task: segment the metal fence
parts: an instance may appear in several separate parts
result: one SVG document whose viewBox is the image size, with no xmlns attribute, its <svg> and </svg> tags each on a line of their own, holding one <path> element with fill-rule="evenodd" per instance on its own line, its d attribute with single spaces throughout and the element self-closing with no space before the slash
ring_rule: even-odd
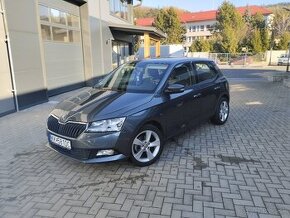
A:
<svg viewBox="0 0 290 218">
<path fill-rule="evenodd" d="M 252 54 L 250 53 L 238 53 L 234 54 L 228 53 L 209 53 L 209 58 L 215 61 L 216 63 L 221 64 L 240 65 L 246 65 L 258 62 L 262 62 L 266 61 L 266 57 L 265 53 Z"/>
<path fill-rule="evenodd" d="M 260 53 L 256 54 L 248 53 L 234 53 L 236 54 L 228 53 L 218 53 L 198 52 L 191 52 L 193 53 L 188 53 L 187 57 L 200 57 L 209 58 L 215 61 L 217 64 L 222 65 L 247 65 L 255 63 L 264 62 L 266 61 L 266 53 Z"/>
</svg>

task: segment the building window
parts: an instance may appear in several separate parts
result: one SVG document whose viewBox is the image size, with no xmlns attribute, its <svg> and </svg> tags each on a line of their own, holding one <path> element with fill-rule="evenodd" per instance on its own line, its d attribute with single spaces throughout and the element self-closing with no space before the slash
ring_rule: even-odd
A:
<svg viewBox="0 0 290 218">
<path fill-rule="evenodd" d="M 41 25 L 41 31 L 43 40 L 50 40 L 52 39 L 51 34 L 51 27 L 46 25 Z"/>
<path fill-rule="evenodd" d="M 76 15 L 67 14 L 67 16 L 68 26 L 73 27 L 79 28 L 80 23 L 79 22 L 79 17 L 75 16 Z"/>
<path fill-rule="evenodd" d="M 45 41 L 66 42 L 67 43 L 77 43 L 81 42 L 80 22 L 80 18 L 77 16 L 54 8 L 50 8 L 39 4 L 39 12 L 41 27 L 41 31 L 42 39 Z"/>
<path fill-rule="evenodd" d="M 68 35 L 69 33 L 69 42 L 79 42 L 77 43 L 81 42 L 80 32 L 78 31 L 73 30 L 69 30 Z"/>
<path fill-rule="evenodd" d="M 196 26 L 193 26 L 192 29 L 193 32 L 196 32 Z"/>
<path fill-rule="evenodd" d="M 69 40 L 68 41 L 68 36 L 67 29 L 55 27 L 52 27 L 52 32 L 53 40 L 55 41 L 64 42 L 68 42 Z"/>
<path fill-rule="evenodd" d="M 49 10 L 47 7 L 40 5 L 39 7 L 39 11 L 40 19 L 41 21 L 45 21 L 49 22 L 50 19 Z"/>
<path fill-rule="evenodd" d="M 200 27 L 200 31 L 204 31 L 204 25 L 201 25 Z"/>
<path fill-rule="evenodd" d="M 211 25 L 207 25 L 206 27 L 208 31 L 212 31 L 213 30 L 213 26 Z"/>
<path fill-rule="evenodd" d="M 66 13 L 60 11 L 55 9 L 51 9 L 51 21 L 54 23 L 59 24 L 66 25 Z"/>
<path fill-rule="evenodd" d="M 128 6 L 127 1 L 123 0 L 110 0 L 110 10 L 111 14 L 112 14 L 123 19 L 127 20 L 129 19 L 128 14 Z"/>
<path fill-rule="evenodd" d="M 128 62 L 129 61 L 130 51 L 129 47 L 129 43 L 120 42 L 116 41 L 113 41 L 112 44 L 112 67 L 113 69 L 119 66 L 124 63 Z"/>
</svg>

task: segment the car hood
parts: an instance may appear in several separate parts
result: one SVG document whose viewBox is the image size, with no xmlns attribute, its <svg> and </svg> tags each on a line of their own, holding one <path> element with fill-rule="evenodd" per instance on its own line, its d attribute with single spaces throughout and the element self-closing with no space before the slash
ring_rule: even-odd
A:
<svg viewBox="0 0 290 218">
<path fill-rule="evenodd" d="M 108 90 L 101 90 L 92 88 L 91 90 L 85 91 L 58 104 L 52 112 L 52 114 L 59 118 L 61 122 L 73 121 L 86 122 L 90 122 L 105 119 L 130 115 L 129 114 L 130 111 L 149 102 L 153 98 L 153 94 L 145 93 L 136 93 L 120 92 Z"/>
</svg>

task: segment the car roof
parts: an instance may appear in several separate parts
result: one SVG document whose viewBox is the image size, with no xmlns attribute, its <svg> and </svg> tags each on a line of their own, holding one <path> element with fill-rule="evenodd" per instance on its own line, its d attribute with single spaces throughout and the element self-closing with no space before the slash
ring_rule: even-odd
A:
<svg viewBox="0 0 290 218">
<path fill-rule="evenodd" d="M 158 64 L 162 63 L 164 64 L 168 64 L 172 65 L 173 64 L 177 64 L 186 62 L 191 61 L 212 61 L 211 59 L 203 58 L 189 58 L 186 57 L 182 58 L 160 58 L 148 59 L 144 59 L 136 62 L 143 63 L 150 63 L 154 64 L 154 63 Z"/>
</svg>

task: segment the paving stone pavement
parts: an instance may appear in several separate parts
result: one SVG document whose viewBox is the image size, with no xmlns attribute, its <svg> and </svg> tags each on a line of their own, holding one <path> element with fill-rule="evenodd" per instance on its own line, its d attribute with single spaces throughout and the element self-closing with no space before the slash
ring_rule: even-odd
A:
<svg viewBox="0 0 290 218">
<path fill-rule="evenodd" d="M 161 158 L 157 163 L 147 167 L 139 168 L 126 161 L 95 165 L 87 165 L 76 162 L 60 155 L 44 146 L 46 142 L 45 129 L 45 121 L 49 112 L 59 99 L 65 98 L 68 94 L 55 97 L 50 102 L 0 118 L 0 217 L 175 217 L 261 217 L 290 217 L 290 89 L 283 87 L 281 83 L 271 83 L 264 80 L 255 80 L 233 79 L 231 83 L 231 115 L 225 126 L 216 126 L 205 123 L 167 142 Z"/>
</svg>

